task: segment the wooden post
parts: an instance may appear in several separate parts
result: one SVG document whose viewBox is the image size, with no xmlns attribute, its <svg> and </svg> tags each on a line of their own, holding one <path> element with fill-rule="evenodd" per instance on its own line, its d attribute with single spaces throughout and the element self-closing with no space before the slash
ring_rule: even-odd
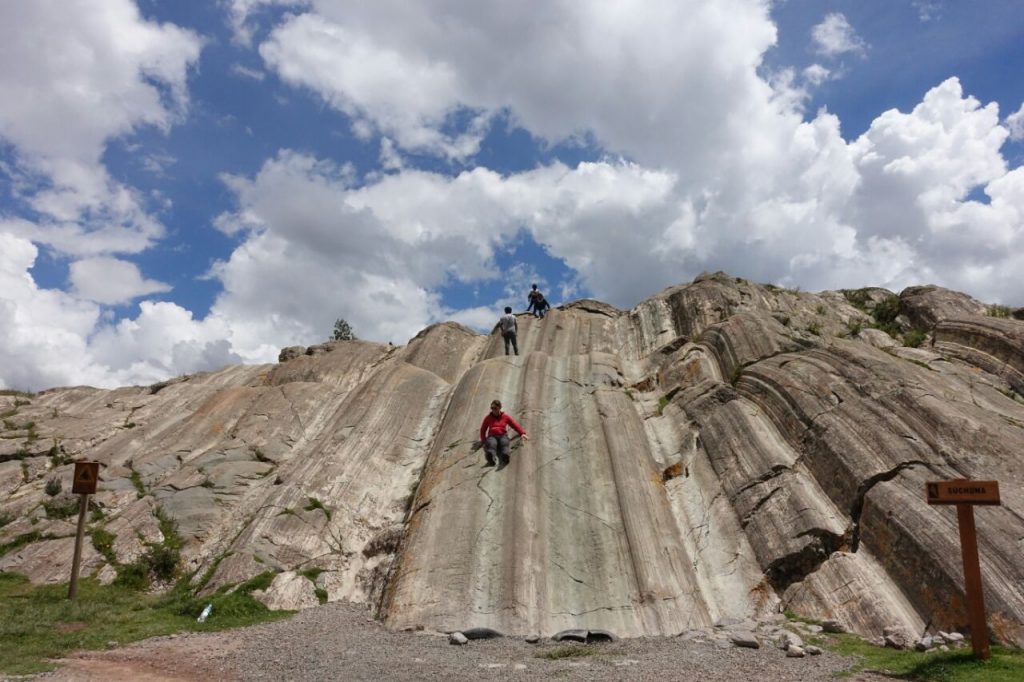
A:
<svg viewBox="0 0 1024 682">
<path fill-rule="evenodd" d="M 931 505 L 956 505 L 962 554 L 962 559 L 968 615 L 972 646 L 975 657 L 982 660 L 990 659 L 989 637 L 986 619 L 977 540 L 973 509 L 973 505 L 1000 505 L 998 481 L 958 480 L 930 482 L 926 484 L 927 503 Z"/>
<path fill-rule="evenodd" d="M 973 508 L 972 504 L 956 504 L 961 544 L 963 568 L 973 651 L 976 658 L 983 660 L 990 659 L 990 654 L 978 550 Z"/>
<path fill-rule="evenodd" d="M 84 536 L 85 522 L 88 506 L 89 494 L 82 494 L 80 497 L 80 505 L 76 538 L 73 557 L 72 570 L 69 588 L 68 599 L 74 601 L 77 595 L 77 585 L 79 573 L 82 541 Z"/>
<path fill-rule="evenodd" d="M 80 495 L 80 504 L 76 538 L 73 557 L 72 570 L 69 587 L 68 599 L 73 601 L 76 597 L 81 554 L 81 548 L 84 535 L 86 515 L 88 508 L 89 495 L 95 493 L 98 481 L 99 463 L 95 462 L 75 462 L 72 493 Z"/>
</svg>

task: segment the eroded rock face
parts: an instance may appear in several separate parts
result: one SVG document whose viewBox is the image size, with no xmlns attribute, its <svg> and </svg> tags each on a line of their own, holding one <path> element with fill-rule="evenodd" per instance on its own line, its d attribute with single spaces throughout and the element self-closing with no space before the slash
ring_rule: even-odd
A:
<svg viewBox="0 0 1024 682">
<path fill-rule="evenodd" d="M 481 336 L 455 323 L 434 324 L 401 348 L 352 340 L 284 350 L 277 365 L 236 367 L 147 386 L 105 391 L 84 387 L 49 390 L 34 396 L 0 396 L 5 419 L 0 449 L 0 569 L 24 572 L 38 582 L 64 581 L 73 527 L 58 504 L 69 489 L 73 458 L 97 460 L 105 465 L 90 527 L 111 533 L 110 545 L 87 550 L 83 567 L 106 580 L 161 541 L 172 520 L 183 543 L 181 571 L 205 594 L 273 570 L 276 575 L 258 598 L 277 608 L 312 608 L 324 598 L 368 603 L 390 627 L 452 631 L 486 627 L 511 635 L 550 635 L 563 630 L 606 630 L 619 636 L 668 635 L 729 620 L 740 622 L 786 609 L 870 636 L 885 628 L 963 630 L 966 624 L 955 511 L 925 504 L 924 481 L 960 477 L 1000 480 L 1003 506 L 977 511 L 987 608 L 995 635 L 1005 641 L 1024 644 L 1024 466 L 1024 321 L 986 316 L 987 305 L 933 286 L 907 289 L 898 298 L 882 289 L 810 294 L 757 285 L 716 272 L 664 291 L 626 312 L 596 301 L 579 301 L 552 311 L 544 320 L 519 316 L 519 356 L 506 357 L 498 335 Z M 483 414 L 494 397 L 526 427 L 531 440 L 516 444 L 510 467 L 495 472 L 473 446 Z M 889 332 L 915 330 L 915 349 L 873 328 L 879 306 L 888 306 Z M 64 493 L 45 489 L 50 479 L 63 480 Z"/>
</svg>

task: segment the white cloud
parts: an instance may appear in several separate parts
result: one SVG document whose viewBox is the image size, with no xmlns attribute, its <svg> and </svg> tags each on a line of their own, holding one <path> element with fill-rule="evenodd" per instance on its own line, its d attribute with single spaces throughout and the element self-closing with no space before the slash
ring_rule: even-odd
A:
<svg viewBox="0 0 1024 682">
<path fill-rule="evenodd" d="M 802 73 L 806 82 L 810 85 L 815 87 L 828 80 L 833 71 L 819 64 L 814 64 L 805 68 Z"/>
<path fill-rule="evenodd" d="M 1024 140 L 1024 102 L 1017 111 L 1006 118 L 1006 125 L 1009 131 L 1010 139 L 1016 141 Z"/>
<path fill-rule="evenodd" d="M 813 27 L 812 36 L 816 52 L 826 56 L 832 57 L 847 53 L 863 54 L 867 48 L 866 44 L 856 33 L 846 18 L 842 13 L 829 13 L 822 22 Z"/>
<path fill-rule="evenodd" d="M 261 82 L 265 79 L 266 75 L 263 71 L 244 66 L 236 63 L 231 66 L 229 70 L 230 73 L 239 77 L 256 81 Z"/>
<path fill-rule="evenodd" d="M 0 82 L 0 138 L 13 146 L 18 164 L 5 169 L 18 197 L 41 215 L 32 226 L 0 216 L 0 226 L 69 254 L 140 251 L 162 235 L 163 227 L 148 214 L 137 192 L 110 177 L 100 160 L 107 141 L 147 124 L 165 130 L 183 114 L 187 105 L 186 78 L 188 66 L 197 60 L 201 44 L 196 34 L 169 24 L 157 24 L 143 20 L 134 3 L 127 0 L 43 0 L 27 3 L 6 3 L 0 7 Z"/>
<path fill-rule="evenodd" d="M 99 257 L 80 260 L 72 263 L 69 269 L 69 276 L 72 286 L 72 292 L 80 298 L 108 305 L 126 303 L 140 296 L 171 291 L 171 287 L 161 282 L 143 278 L 138 268 L 134 263 L 110 257 Z"/>
<path fill-rule="evenodd" d="M 834 76 L 824 67 L 759 76 L 763 55 L 776 38 L 765 3 L 742 0 L 600 5 L 585 3 L 456 6 L 445 3 L 310 3 L 311 12 L 285 18 L 261 35 L 248 12 L 271 2 L 237 0 L 241 27 L 265 38 L 259 48 L 269 70 L 351 115 L 361 135 L 379 135 L 383 170 L 359 178 L 354 167 L 294 151 L 281 151 L 252 174 L 223 176 L 236 205 L 215 222 L 240 245 L 209 272 L 224 288 L 202 321 L 174 303 L 142 302 L 138 315 L 110 327 L 96 304 L 37 287 L 30 274 L 36 243 L 54 243 L 89 258 L 146 245 L 160 230 L 139 231 L 138 198 L 123 188 L 122 205 L 132 219 L 102 221 L 107 231 L 80 222 L 81 206 L 55 190 L 30 195 L 54 218 L 48 229 L 14 216 L 2 219 L 0 382 L 21 387 L 74 383 L 142 383 L 231 361 L 272 361 L 281 346 L 324 340 L 338 316 L 349 320 L 359 337 L 403 343 L 427 324 L 453 318 L 486 329 L 499 302 L 464 310 L 446 310 L 437 292 L 444 286 L 476 284 L 496 278 L 495 256 L 526 232 L 554 258 L 564 260 L 576 277 L 569 283 L 544 283 L 567 297 L 576 287 L 619 306 L 629 306 L 664 286 L 685 281 L 701 270 L 725 269 L 740 276 L 812 289 L 935 282 L 1003 303 L 1024 300 L 1024 169 L 1009 170 L 999 149 L 1024 116 L 1020 111 L 1001 124 L 996 108 L 965 95 L 956 78 L 935 86 L 911 112 L 884 111 L 860 138 L 847 144 L 833 113 L 802 114 L 806 88 Z M 583 138 L 610 152 L 608 158 L 571 167 L 556 163 L 505 175 L 469 162 L 486 120 L 499 112 L 548 143 Z M 417 169 L 412 151 L 463 160 L 468 168 L 453 175 Z M 94 176 L 76 192 L 112 216 L 110 180 Z M 535 276 L 527 263 L 503 274 L 511 288 L 502 296 L 519 310 L 523 288 Z M 454 117 L 475 120 L 476 127 L 450 126 Z"/>
</svg>

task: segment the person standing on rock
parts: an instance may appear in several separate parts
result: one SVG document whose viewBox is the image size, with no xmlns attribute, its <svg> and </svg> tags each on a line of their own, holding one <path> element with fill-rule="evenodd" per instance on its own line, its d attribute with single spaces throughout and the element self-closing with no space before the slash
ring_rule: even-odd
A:
<svg viewBox="0 0 1024 682">
<path fill-rule="evenodd" d="M 510 441 L 507 432 L 509 426 L 513 429 L 525 440 L 529 440 L 525 430 L 509 415 L 501 410 L 503 404 L 498 400 L 493 400 L 490 406 L 490 411 L 484 418 L 480 428 L 480 440 L 483 444 L 486 458 L 485 467 L 494 466 L 496 457 L 498 465 L 496 470 L 500 470 L 507 466 L 510 460 Z"/>
<path fill-rule="evenodd" d="M 507 305 L 504 309 L 505 314 L 500 319 L 497 326 L 501 331 L 504 342 L 505 355 L 509 355 L 509 351 L 510 345 L 518 357 L 517 336 L 517 323 L 515 315 L 512 314 L 512 308 Z"/>
<path fill-rule="evenodd" d="M 538 289 L 537 284 L 532 284 L 532 288 L 528 295 L 528 305 L 527 312 L 533 311 L 534 315 L 537 317 L 543 317 L 543 309 L 541 306 L 544 301 L 544 298 L 542 294 Z"/>
</svg>

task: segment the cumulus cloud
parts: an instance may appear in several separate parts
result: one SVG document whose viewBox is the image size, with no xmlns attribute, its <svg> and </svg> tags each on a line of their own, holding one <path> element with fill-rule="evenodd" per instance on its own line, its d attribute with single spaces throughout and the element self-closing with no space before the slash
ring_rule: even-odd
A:
<svg viewBox="0 0 1024 682">
<path fill-rule="evenodd" d="M 17 162 L 5 169 L 17 197 L 40 216 L 31 224 L 0 216 L 0 228 L 33 239 L 66 253 L 138 252 L 163 234 L 163 227 L 148 215 L 139 193 L 111 178 L 100 160 L 107 141 L 146 124 L 165 130 L 182 115 L 187 105 L 186 74 L 199 55 L 200 41 L 194 33 L 169 24 L 160 25 L 143 20 L 135 4 L 127 0 L 42 0 L 0 6 L 0 60 L 5 66 L 0 72 L 0 137 L 13 147 Z"/>
<path fill-rule="evenodd" d="M 172 287 L 161 282 L 143 278 L 138 268 L 134 263 L 111 257 L 98 257 L 75 261 L 70 265 L 69 275 L 72 286 L 72 292 L 80 298 L 108 305 L 125 303 L 141 296 L 170 291 Z"/>
<path fill-rule="evenodd" d="M 1010 139 L 1017 141 L 1024 139 L 1024 102 L 1021 106 L 1015 113 L 1008 116 L 1006 120 L 1006 124 L 1009 131 Z"/>
<path fill-rule="evenodd" d="M 766 3 L 752 1 L 650 3 L 598 5 L 583 3 L 456 6 L 449 3 L 297 3 L 267 31 L 257 31 L 251 19 L 272 0 L 237 0 L 229 5 L 247 36 L 261 35 L 258 48 L 268 70 L 349 116 L 359 135 L 379 140 L 381 168 L 361 177 L 354 167 L 304 152 L 281 150 L 253 173 L 222 176 L 235 204 L 214 223 L 239 244 L 208 273 L 224 287 L 204 319 L 172 303 L 141 302 L 138 316 L 107 325 L 96 303 L 35 286 L 30 273 L 36 247 L 47 235 L 32 222 L 8 217 L 0 305 L 6 306 L 3 367 L 20 365 L 0 380 L 12 384 L 145 382 L 230 361 L 269 362 L 282 346 L 326 339 L 336 318 L 347 318 L 361 338 L 402 343 L 428 324 L 448 318 L 486 329 L 495 308 L 447 309 L 438 291 L 453 285 L 472 285 L 496 278 L 495 256 L 526 233 L 552 257 L 564 261 L 576 278 L 567 284 L 622 307 L 708 268 L 809 289 L 883 285 L 893 289 L 924 282 L 944 284 L 996 302 L 1024 299 L 1024 169 L 1009 169 L 1000 147 L 1018 128 L 1021 111 L 1000 122 L 997 109 L 966 94 L 955 77 L 933 87 L 911 111 L 882 112 L 858 140 L 843 140 L 838 117 L 826 110 L 804 116 L 805 89 L 832 77 L 826 67 L 763 76 L 762 57 L 776 39 Z M 571 167 L 555 161 L 522 172 L 502 173 L 472 164 L 482 133 L 498 114 L 550 144 L 585 136 L 609 155 Z M 865 49 L 843 17 L 818 43 L 829 57 Z M 26 342 L 47 331 L 54 350 L 76 361 L 46 365 L 47 352 Z M 464 163 L 447 173 L 415 167 L 419 153 Z M 511 269 L 509 298 L 535 276 L 528 263 Z M 52 197 L 49 210 L 62 213 L 72 242 L 75 212 Z M 101 257 L 114 249 L 84 252 L 99 232 L 79 240 L 83 258 Z"/>
<path fill-rule="evenodd" d="M 827 56 L 832 57 L 847 53 L 863 54 L 867 50 L 867 45 L 857 34 L 846 18 L 842 13 L 829 13 L 822 22 L 812 28 L 812 37 L 817 53 Z"/>
</svg>

